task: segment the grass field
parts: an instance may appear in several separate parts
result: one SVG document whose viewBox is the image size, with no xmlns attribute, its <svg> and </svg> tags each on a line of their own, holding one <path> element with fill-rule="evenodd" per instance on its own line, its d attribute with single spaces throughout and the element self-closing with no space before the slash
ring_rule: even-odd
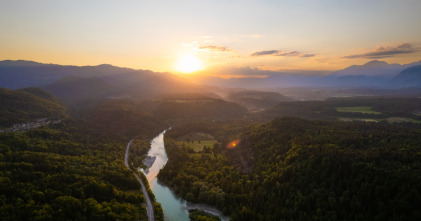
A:
<svg viewBox="0 0 421 221">
<path fill-rule="evenodd" d="M 190 142 L 180 141 L 177 143 L 183 143 L 187 146 L 191 148 L 196 152 L 204 151 L 203 150 L 204 146 L 210 147 L 212 149 L 215 143 L 217 143 L 217 141 L 215 140 L 212 140 L 208 141 L 201 141 L 200 143 L 197 141 Z"/>
<path fill-rule="evenodd" d="M 339 112 L 359 113 L 370 114 L 381 114 L 381 112 L 379 112 L 372 110 L 372 108 L 368 106 L 360 106 L 358 107 L 338 107 L 335 109 Z"/>
<path fill-rule="evenodd" d="M 409 123 L 421 123 L 421 121 L 420 120 L 416 120 L 411 118 L 397 117 L 389 117 L 391 118 L 384 119 L 380 119 L 362 118 L 339 118 L 339 120 L 344 121 L 354 121 L 371 122 L 379 122 L 383 120 L 385 120 L 390 123 L 411 122 Z"/>
<path fill-rule="evenodd" d="M 210 147 L 212 149 L 215 143 L 217 143 L 217 142 L 214 137 L 208 134 L 202 133 L 190 133 L 181 137 L 177 138 L 178 143 L 183 144 L 191 148 L 196 152 L 204 151 L 203 150 L 204 146 Z"/>
<path fill-rule="evenodd" d="M 406 122 L 417 123 L 421 123 L 421 121 L 420 120 L 416 120 L 411 118 L 395 117 L 393 117 L 385 119 L 390 123 L 401 122 Z"/>
<path fill-rule="evenodd" d="M 379 119 L 363 118 L 339 118 L 340 120 L 345 121 L 355 121 L 370 122 L 378 122 L 382 120 L 383 119 Z"/>
</svg>

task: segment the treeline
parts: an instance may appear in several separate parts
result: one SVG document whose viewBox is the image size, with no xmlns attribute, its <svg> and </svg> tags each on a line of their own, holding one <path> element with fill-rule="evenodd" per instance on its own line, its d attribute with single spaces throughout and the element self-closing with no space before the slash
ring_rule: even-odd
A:
<svg viewBox="0 0 421 221">
<path fill-rule="evenodd" d="M 64 116 L 60 124 L 45 126 L 38 129 L 25 132 L 9 133 L 0 133 L 0 216 L 2 220 L 142 220 L 147 219 L 143 196 L 140 189 L 140 185 L 134 176 L 124 165 L 124 156 L 127 143 L 130 139 L 137 137 L 129 159 L 135 164 L 139 164 L 141 160 L 138 156 L 147 151 L 149 141 L 159 132 L 169 126 L 163 120 L 150 113 L 136 101 L 119 99 L 104 100 L 94 105 L 73 113 L 73 118 L 66 113 L 66 108 L 47 92 L 36 88 L 23 89 L 25 90 L 14 91 L 3 89 L 0 94 L 1 103 L 0 112 L 13 114 L 2 114 L 1 117 L 13 123 L 18 123 L 41 116 L 45 117 Z M 155 220 L 163 220 L 163 212 L 159 203 L 154 203 L 155 215 Z"/>
<path fill-rule="evenodd" d="M 150 147 L 150 140 L 144 139 L 135 139 L 131 144 L 129 151 L 129 156 L 128 160 L 129 162 L 135 169 L 140 167 L 141 168 L 146 169 L 146 167 L 143 163 L 143 161 L 146 157 L 147 154 Z"/>
<path fill-rule="evenodd" d="M 216 151 L 222 148 L 214 148 L 213 153 L 208 155 L 204 153 L 199 157 L 189 155 L 189 149 L 184 146 L 177 146 L 177 142 L 170 138 L 166 139 L 165 146 L 169 159 L 165 167 L 160 172 L 158 175 L 159 180 L 169 184 L 178 195 L 190 202 L 200 202 L 215 205 L 223 205 L 225 200 L 225 194 L 218 184 L 218 182 L 222 179 L 224 174 L 220 170 L 225 167 L 228 169 L 226 159 Z"/>
<path fill-rule="evenodd" d="M 215 205 L 233 220 L 421 220 L 421 212 L 417 205 L 421 204 L 421 155 L 421 143 L 420 128 L 415 126 L 409 127 L 385 124 L 310 121 L 291 118 L 282 118 L 247 129 L 241 134 L 239 146 L 232 149 L 226 149 L 221 153 L 203 154 L 199 157 L 189 155 L 187 149 L 180 147 L 169 137 L 165 140 L 169 161 L 159 175 L 160 180 L 171 186 L 180 196 L 189 201 L 206 203 Z"/>
<path fill-rule="evenodd" d="M 192 221 L 220 221 L 221 219 L 217 216 L 213 215 L 202 210 L 196 209 L 190 209 L 189 212 L 189 219 Z"/>
<path fill-rule="evenodd" d="M 278 117 L 296 117 L 314 120 L 335 120 L 339 117 L 352 117 L 369 118 L 382 119 L 390 117 L 403 117 L 421 120 L 421 117 L 415 113 L 421 111 L 421 98 L 397 98 L 375 97 L 352 97 L 350 98 L 332 98 L 325 101 L 310 101 L 288 102 L 282 102 L 275 106 L 267 110 L 257 114 L 256 117 L 259 119 L 271 120 Z M 360 106 L 366 106 L 371 107 L 373 111 L 381 112 L 381 114 L 375 114 L 361 113 L 339 112 L 334 108 L 341 107 L 358 107 Z"/>
<path fill-rule="evenodd" d="M 133 100 L 111 99 L 112 100 L 107 100 L 97 106 L 80 111 L 81 118 L 85 121 L 88 127 L 96 131 L 101 135 L 108 138 L 129 140 L 137 136 L 139 136 L 144 139 L 148 139 L 154 136 L 169 126 L 164 119 L 157 117 L 149 112 L 144 110 L 145 108 L 139 103 Z"/>
<path fill-rule="evenodd" d="M 244 108 L 237 104 L 217 99 L 207 98 L 187 98 L 181 97 L 179 98 L 172 98 L 143 101 L 128 100 L 122 99 L 113 99 L 107 100 L 94 107 L 80 111 L 80 115 L 86 120 L 88 126 L 110 137 L 120 138 L 123 137 L 132 139 L 135 136 L 142 135 L 142 138 L 152 137 L 161 131 L 168 128 L 172 125 L 188 122 L 205 121 L 230 121 L 248 115 L 248 111 Z"/>
<path fill-rule="evenodd" d="M 0 134 L 0 165 L 1 169 L 0 184 L 0 215 L 3 220 L 134 220 L 146 218 L 146 212 L 143 206 L 144 198 L 139 190 L 140 186 L 130 171 L 124 167 L 124 144 L 117 142 L 101 142 L 95 139 L 90 139 L 89 134 L 73 134 L 63 130 L 44 127 L 23 133 L 6 133 Z"/>
<path fill-rule="evenodd" d="M 220 99 L 206 98 L 173 98 L 169 99 L 163 99 L 154 101 L 146 102 L 143 104 L 154 107 L 153 111 L 150 113 L 154 113 L 161 118 L 165 119 L 169 122 L 174 123 L 181 123 L 187 121 L 216 120 L 228 120 L 248 115 L 247 109 L 235 103 L 225 101 Z"/>
</svg>

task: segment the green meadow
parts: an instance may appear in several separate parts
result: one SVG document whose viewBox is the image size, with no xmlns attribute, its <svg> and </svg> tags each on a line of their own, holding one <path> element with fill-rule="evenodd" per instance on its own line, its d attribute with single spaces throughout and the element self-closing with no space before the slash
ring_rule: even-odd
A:
<svg viewBox="0 0 421 221">
<path fill-rule="evenodd" d="M 372 110 L 372 108 L 368 106 L 361 106 L 357 107 L 336 107 L 336 110 L 339 112 L 359 113 L 370 114 L 381 114 L 381 112 L 379 112 Z"/>
<path fill-rule="evenodd" d="M 217 142 L 214 137 L 208 134 L 202 133 L 190 133 L 186 135 L 178 138 L 177 139 L 178 143 L 183 144 L 191 148 L 196 152 L 200 152 L 204 150 L 204 146 L 208 147 L 212 149 L 215 143 L 217 143 Z"/>
</svg>

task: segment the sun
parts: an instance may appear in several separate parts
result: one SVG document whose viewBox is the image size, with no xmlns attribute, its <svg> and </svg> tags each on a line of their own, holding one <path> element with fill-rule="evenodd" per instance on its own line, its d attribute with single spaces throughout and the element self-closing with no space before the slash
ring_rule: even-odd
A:
<svg viewBox="0 0 421 221">
<path fill-rule="evenodd" d="M 198 71 L 204 69 L 202 61 L 196 56 L 194 55 L 182 55 L 177 61 L 175 66 L 175 70 L 184 73 L 190 73 Z"/>
</svg>

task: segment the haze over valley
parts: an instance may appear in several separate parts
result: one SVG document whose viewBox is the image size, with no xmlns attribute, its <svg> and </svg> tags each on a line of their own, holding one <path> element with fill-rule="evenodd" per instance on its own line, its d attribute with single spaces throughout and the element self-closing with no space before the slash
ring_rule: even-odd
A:
<svg viewBox="0 0 421 221">
<path fill-rule="evenodd" d="M 275 1 L 170 1 L 159 2 L 130 1 L 38 1 L 0 1 L 0 220 L 216 220 L 421 220 L 421 114 L 421 28 L 421 2 L 384 0 L 339 2 L 331 0 Z"/>
</svg>

